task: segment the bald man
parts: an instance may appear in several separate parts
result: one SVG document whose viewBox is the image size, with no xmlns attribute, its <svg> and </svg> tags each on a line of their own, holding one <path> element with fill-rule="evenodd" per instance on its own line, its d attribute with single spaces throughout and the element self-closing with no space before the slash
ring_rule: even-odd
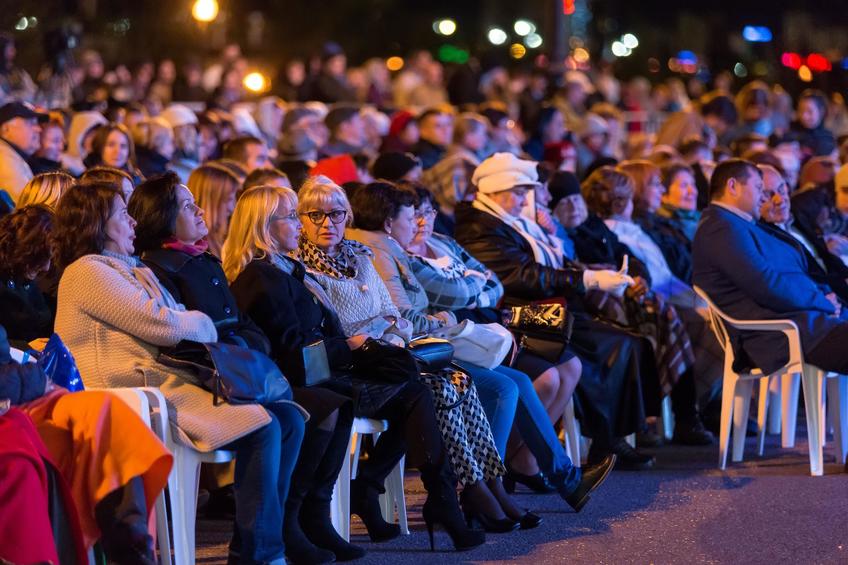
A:
<svg viewBox="0 0 848 565">
<path fill-rule="evenodd" d="M 763 176 L 763 198 L 760 210 L 760 226 L 771 234 L 796 247 L 805 258 L 808 268 L 808 274 L 814 281 L 829 286 L 842 302 L 848 304 L 848 269 L 838 256 L 831 253 L 822 237 L 814 234 L 809 234 L 794 225 L 788 187 L 783 176 L 772 165 L 757 165 Z"/>
</svg>

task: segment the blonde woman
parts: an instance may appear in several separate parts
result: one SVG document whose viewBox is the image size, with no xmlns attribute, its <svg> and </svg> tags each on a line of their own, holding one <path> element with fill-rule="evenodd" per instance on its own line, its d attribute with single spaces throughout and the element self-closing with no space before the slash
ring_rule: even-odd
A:
<svg viewBox="0 0 848 565">
<path fill-rule="evenodd" d="M 72 176 L 64 172 L 58 171 L 39 174 L 32 178 L 24 187 L 18 199 L 17 207 L 22 208 L 28 205 L 35 204 L 43 204 L 52 209 L 54 209 L 59 199 L 69 188 L 73 186 L 75 181 Z"/>
<path fill-rule="evenodd" d="M 238 200 L 224 249 L 223 266 L 240 310 L 252 318 L 273 344 L 271 354 L 294 385 L 302 385 L 305 372 L 302 349 L 320 340 L 324 345 L 333 375 L 328 386 L 350 386 L 344 375 L 355 377 L 358 394 L 353 413 L 389 421 L 389 431 L 381 435 L 371 456 L 360 465 L 356 480 L 351 483 L 350 511 L 361 517 L 373 542 L 391 539 L 400 535 L 399 527 L 382 519 L 378 497 L 386 476 L 405 453 L 411 463 L 419 468 L 428 496 L 423 508 L 423 516 L 430 533 L 437 522 L 447 529 L 457 549 L 467 549 L 484 543 L 484 533 L 468 529 L 464 523 L 456 499 L 455 484 L 437 422 L 433 398 L 427 386 L 414 379 L 394 386 L 392 395 L 375 392 L 381 384 L 369 381 L 367 374 L 359 374 L 356 368 L 357 350 L 369 347 L 369 336 L 362 332 L 346 336 L 326 294 L 299 261 L 289 256 L 298 246 L 302 226 L 298 214 L 297 197 L 291 189 L 259 185 L 246 190 Z M 312 499 L 301 509 L 301 523 L 308 535 L 311 521 L 303 512 L 328 514 L 333 480 L 329 480 L 309 493 Z M 309 537 L 316 545 L 332 549 L 340 561 L 336 546 L 344 548 L 330 528 L 323 538 Z M 383 402 L 368 402 L 379 393 Z"/>
<path fill-rule="evenodd" d="M 197 204 L 204 211 L 204 216 L 209 232 L 207 237 L 210 252 L 217 257 L 222 257 L 222 249 L 228 230 L 231 215 L 235 207 L 236 195 L 241 183 L 238 177 L 227 168 L 214 163 L 210 163 L 197 168 L 190 175 L 187 185 Z"/>
</svg>

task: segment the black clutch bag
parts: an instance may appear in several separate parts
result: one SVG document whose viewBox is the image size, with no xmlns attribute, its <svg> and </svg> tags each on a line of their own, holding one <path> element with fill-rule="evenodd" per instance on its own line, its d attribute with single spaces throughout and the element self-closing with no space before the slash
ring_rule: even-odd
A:
<svg viewBox="0 0 848 565">
<path fill-rule="evenodd" d="M 573 315 L 569 313 L 565 305 L 558 302 L 540 303 L 514 307 L 504 311 L 503 324 L 516 335 L 519 349 L 537 355 L 550 362 L 557 364 L 561 361 L 564 351 L 570 340 L 573 323 Z"/>
<path fill-rule="evenodd" d="M 454 346 L 447 340 L 425 336 L 412 339 L 407 347 L 418 363 L 421 372 L 430 373 L 436 373 L 441 370 L 446 368 L 452 363 L 454 355 Z"/>
<path fill-rule="evenodd" d="M 213 393 L 213 404 L 218 405 L 220 397 L 230 404 L 258 404 L 262 405 L 292 399 L 292 391 L 289 383 L 273 360 L 262 353 L 254 350 L 224 343 L 200 343 L 184 340 L 173 347 L 161 349 L 157 360 L 164 365 L 189 371 L 195 375 L 202 387 Z"/>
</svg>

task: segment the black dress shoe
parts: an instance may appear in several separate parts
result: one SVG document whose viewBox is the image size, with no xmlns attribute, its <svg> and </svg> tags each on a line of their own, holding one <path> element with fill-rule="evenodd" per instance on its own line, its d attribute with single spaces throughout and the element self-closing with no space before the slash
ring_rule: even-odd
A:
<svg viewBox="0 0 848 565">
<path fill-rule="evenodd" d="M 651 455 L 645 454 L 640 452 L 634 448 L 624 439 L 620 438 L 610 447 L 610 451 L 617 456 L 617 466 L 618 470 L 637 471 L 646 470 L 652 468 L 655 463 L 655 457 Z"/>
<path fill-rule="evenodd" d="M 530 511 L 526 511 L 524 515 L 520 517 L 518 521 L 520 525 L 520 529 L 523 530 L 532 529 L 538 527 L 542 523 L 543 519 L 538 515 Z"/>
<path fill-rule="evenodd" d="M 525 486 L 535 493 L 544 494 L 555 492 L 556 490 L 543 473 L 538 473 L 534 475 L 526 475 L 509 470 L 503 480 L 503 484 L 505 489 L 509 494 L 513 494 L 517 483 Z"/>
<path fill-rule="evenodd" d="M 703 423 L 697 418 L 694 423 L 690 424 L 675 425 L 673 440 L 674 443 L 693 446 L 705 446 L 715 444 L 715 438 L 713 434 L 705 428 Z"/>
<path fill-rule="evenodd" d="M 588 501 L 591 493 L 601 485 L 615 465 L 617 458 L 616 454 L 609 453 L 601 461 L 596 464 L 588 466 L 583 469 L 580 482 L 574 490 L 569 493 L 563 495 L 564 500 L 578 513 Z"/>
<path fill-rule="evenodd" d="M 662 446 L 664 442 L 663 437 L 659 434 L 647 430 L 636 434 L 636 445 L 641 448 L 644 447 L 650 448 Z"/>
</svg>

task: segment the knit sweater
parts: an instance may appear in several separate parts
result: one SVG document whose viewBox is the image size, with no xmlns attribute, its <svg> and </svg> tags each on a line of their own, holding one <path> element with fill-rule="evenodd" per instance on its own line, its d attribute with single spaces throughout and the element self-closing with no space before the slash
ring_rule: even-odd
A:
<svg viewBox="0 0 848 565">
<path fill-rule="evenodd" d="M 388 290 L 368 257 L 364 255 L 357 255 L 356 278 L 338 278 L 310 269 L 309 273 L 323 288 L 340 319 L 345 335 L 350 336 L 358 334 L 374 318 L 388 316 L 399 318 L 400 314 L 391 297 Z"/>
<path fill-rule="evenodd" d="M 169 414 L 179 437 L 204 452 L 217 449 L 268 423 L 271 419 L 262 407 L 254 405 L 235 406 L 223 403 L 214 407 L 211 394 L 193 383 L 193 376 L 156 363 L 158 347 L 173 346 L 183 339 L 210 343 L 218 338 L 212 319 L 201 312 L 164 307 L 139 281 L 133 273 L 134 268 L 147 270 L 150 276 L 156 278 L 146 267 L 136 267 L 131 258 L 122 259 L 100 255 L 85 255 L 67 267 L 60 281 L 55 329 L 75 358 L 86 388 L 101 388 L 155 386 L 160 388 L 168 401 Z"/>
</svg>

